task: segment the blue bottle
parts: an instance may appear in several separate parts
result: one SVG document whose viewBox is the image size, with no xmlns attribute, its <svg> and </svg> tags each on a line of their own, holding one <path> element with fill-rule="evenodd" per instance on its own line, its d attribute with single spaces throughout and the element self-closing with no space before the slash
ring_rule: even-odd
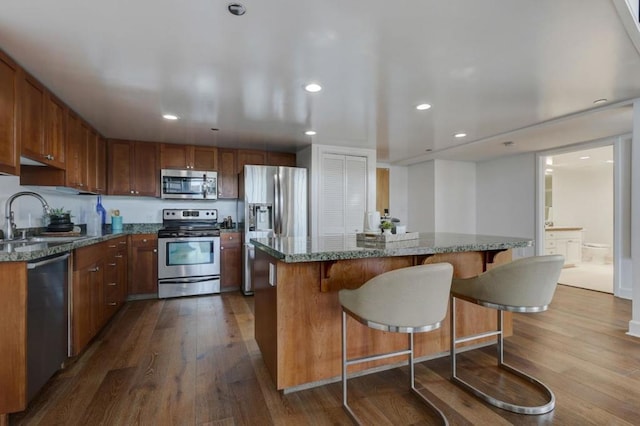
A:
<svg viewBox="0 0 640 426">
<path fill-rule="evenodd" d="M 99 213 L 101 217 L 101 226 L 103 231 L 104 231 L 106 220 L 106 211 L 101 202 L 101 195 L 97 195 L 97 202 L 96 209 L 97 213 Z"/>
</svg>

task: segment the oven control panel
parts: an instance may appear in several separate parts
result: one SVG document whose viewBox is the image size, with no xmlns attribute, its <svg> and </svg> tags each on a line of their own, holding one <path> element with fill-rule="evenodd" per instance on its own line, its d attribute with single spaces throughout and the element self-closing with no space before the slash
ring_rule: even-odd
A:
<svg viewBox="0 0 640 426">
<path fill-rule="evenodd" d="M 218 213 L 216 209 L 163 209 L 163 221 L 192 221 L 199 222 L 203 221 L 210 222 L 217 222 Z"/>
</svg>

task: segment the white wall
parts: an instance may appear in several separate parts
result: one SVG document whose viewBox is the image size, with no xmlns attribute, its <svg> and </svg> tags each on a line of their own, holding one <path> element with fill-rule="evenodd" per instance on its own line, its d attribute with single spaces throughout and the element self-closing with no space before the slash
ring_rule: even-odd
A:
<svg viewBox="0 0 640 426">
<path fill-rule="evenodd" d="M 220 219 L 231 215 L 235 222 L 237 217 L 236 208 L 237 200 L 197 201 L 164 200 L 146 197 L 103 196 L 103 205 L 108 213 L 114 209 L 118 209 L 125 223 L 162 223 L 161 212 L 163 208 L 217 208 Z M 74 223 L 85 223 L 85 212 L 94 211 L 97 197 L 90 195 L 72 195 L 63 193 L 47 187 L 19 186 L 19 177 L 9 176 L 0 176 L 0 197 L 2 213 L 2 230 L 6 227 L 4 216 L 6 202 L 9 196 L 19 191 L 33 191 L 41 194 L 52 208 L 65 208 L 72 212 Z M 42 227 L 42 207 L 38 200 L 32 197 L 20 197 L 13 202 L 13 207 L 17 228 Z M 110 222 L 109 216 L 106 223 Z"/>
<path fill-rule="evenodd" d="M 411 231 L 430 232 L 435 232 L 435 183 L 434 174 L 435 166 L 434 161 L 428 161 L 426 162 L 408 166 L 408 207 L 407 230 Z"/>
<path fill-rule="evenodd" d="M 613 246 L 613 164 L 604 164 L 596 169 L 591 168 L 583 170 L 564 170 L 560 168 L 554 168 L 552 180 L 552 187 L 553 219 L 554 225 L 567 226 L 578 226 L 584 228 L 583 237 L 584 242 L 601 243 Z"/>
<path fill-rule="evenodd" d="M 476 233 L 476 164 L 471 162 L 436 160 L 434 172 L 435 182 L 435 194 L 434 198 L 435 210 L 435 231 L 440 232 L 468 233 L 472 234 Z"/>
<path fill-rule="evenodd" d="M 535 191 L 536 185 L 535 154 L 522 154 L 488 161 L 477 163 L 476 171 L 477 187 L 477 233 L 481 234 L 517 237 L 535 238 Z M 514 258 L 534 255 L 534 247 L 514 250 Z"/>
</svg>

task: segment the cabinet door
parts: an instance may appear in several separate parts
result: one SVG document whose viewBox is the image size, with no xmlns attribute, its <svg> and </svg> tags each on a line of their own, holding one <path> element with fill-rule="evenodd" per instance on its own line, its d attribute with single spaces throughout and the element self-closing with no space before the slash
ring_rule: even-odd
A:
<svg viewBox="0 0 640 426">
<path fill-rule="evenodd" d="M 296 167 L 296 154 L 289 153 L 271 152 L 267 152 L 267 165 L 274 166 L 283 166 Z"/>
<path fill-rule="evenodd" d="M 159 175 L 160 171 L 159 164 L 159 144 L 155 143 L 135 142 L 134 159 L 132 171 L 133 175 L 132 181 L 135 195 L 155 197 L 160 197 L 159 182 Z"/>
<path fill-rule="evenodd" d="M 205 171 L 214 171 L 218 169 L 218 149 L 215 147 L 197 146 L 193 146 L 192 153 L 193 160 L 192 164 L 192 168 L 196 170 Z"/>
<path fill-rule="evenodd" d="M 218 158 L 218 197 L 221 198 L 238 199 L 238 171 L 236 168 L 236 150 L 232 149 L 224 149 L 220 148 L 218 151 L 219 160 Z"/>
<path fill-rule="evenodd" d="M 236 168 L 238 173 L 244 169 L 244 165 L 266 165 L 266 151 L 250 150 L 237 150 L 237 166 Z"/>
<path fill-rule="evenodd" d="M 16 64 L 0 51 L 0 172 L 15 175 L 19 175 L 19 155 L 20 149 L 17 143 L 16 133 L 17 119 L 17 98 L 19 79 L 18 68 Z"/>
<path fill-rule="evenodd" d="M 84 190 L 84 184 L 83 173 L 85 169 L 83 163 L 86 158 L 86 153 L 87 147 L 81 135 L 81 119 L 69 110 L 67 114 L 66 145 L 66 185 L 73 188 Z"/>
<path fill-rule="evenodd" d="M 319 235 L 351 235 L 362 231 L 364 224 L 364 215 L 367 203 L 366 197 L 367 191 L 367 159 L 364 157 L 326 153 L 321 156 L 320 199 L 320 211 L 318 216 L 319 224 Z"/>
<path fill-rule="evenodd" d="M 566 251 L 565 264 L 575 264 L 581 262 L 582 258 L 582 245 L 581 241 L 573 240 L 568 240 L 566 244 Z"/>
<path fill-rule="evenodd" d="M 84 164 L 84 168 L 86 171 L 86 186 L 88 191 L 95 192 L 97 185 L 97 172 L 96 168 L 97 148 L 98 136 L 96 132 L 86 124 L 83 124 L 83 130 L 82 134 L 86 137 L 86 141 L 87 151 L 86 160 Z"/>
<path fill-rule="evenodd" d="M 149 294 L 157 294 L 157 234 L 136 234 L 130 236 L 130 257 L 129 278 L 128 295 Z"/>
<path fill-rule="evenodd" d="M 96 333 L 98 329 L 98 325 L 102 322 L 100 306 L 102 285 L 103 261 L 96 261 L 96 262 L 73 272 L 72 338 L 73 344 L 72 351 L 73 355 L 79 354 L 86 346 Z"/>
<path fill-rule="evenodd" d="M 106 163 L 107 162 L 106 155 L 106 140 L 98 135 L 97 135 L 95 163 L 96 183 L 95 192 L 101 194 L 106 193 L 107 183 L 106 178 L 107 180 Z"/>
<path fill-rule="evenodd" d="M 67 107 L 58 99 L 48 92 L 45 98 L 45 118 L 44 141 L 44 150 L 45 162 L 50 165 L 59 168 L 65 168 L 65 149 L 66 129 Z"/>
<path fill-rule="evenodd" d="M 173 144 L 162 143 L 160 150 L 160 160 L 162 169 L 190 169 L 192 165 L 192 156 L 191 147 L 187 145 Z"/>
<path fill-rule="evenodd" d="M 46 93 L 46 89 L 32 77 L 24 72 L 22 72 L 21 87 L 19 98 L 20 110 L 19 129 L 21 152 L 24 156 L 40 162 L 45 162 L 44 143 L 44 109 Z"/>
<path fill-rule="evenodd" d="M 108 194 L 113 195 L 132 195 L 133 191 L 133 186 L 131 180 L 133 152 L 132 142 L 121 140 L 110 140 L 107 144 L 107 159 Z"/>
<path fill-rule="evenodd" d="M 221 250 L 220 255 L 221 259 L 221 271 L 220 278 L 222 291 L 239 290 L 241 286 L 242 278 L 242 254 L 241 233 L 223 233 L 221 236 Z"/>
</svg>

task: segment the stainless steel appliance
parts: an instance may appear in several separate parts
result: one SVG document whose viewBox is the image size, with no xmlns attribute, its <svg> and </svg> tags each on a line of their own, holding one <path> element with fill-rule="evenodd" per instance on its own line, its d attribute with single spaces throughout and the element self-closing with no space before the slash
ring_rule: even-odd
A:
<svg viewBox="0 0 640 426">
<path fill-rule="evenodd" d="M 27 400 L 30 401 L 55 372 L 62 368 L 67 359 L 69 352 L 68 293 L 68 264 L 69 252 L 45 258 L 38 259 L 27 263 L 28 292 L 27 301 Z"/>
<path fill-rule="evenodd" d="M 307 236 L 307 211 L 308 207 L 307 184 L 307 172 L 306 168 L 245 165 L 240 177 L 241 197 L 244 203 L 245 236 L 243 250 L 243 294 L 248 295 L 253 293 L 251 278 L 252 265 L 255 253 L 254 247 L 250 242 L 251 238 Z"/>
<path fill-rule="evenodd" d="M 220 232 L 217 222 L 217 209 L 163 209 L 163 228 L 158 231 L 158 297 L 163 298 L 220 293 Z"/>
<path fill-rule="evenodd" d="M 217 172 L 212 171 L 179 170 L 169 169 L 161 169 L 161 198 L 166 199 L 217 199 Z"/>
</svg>

